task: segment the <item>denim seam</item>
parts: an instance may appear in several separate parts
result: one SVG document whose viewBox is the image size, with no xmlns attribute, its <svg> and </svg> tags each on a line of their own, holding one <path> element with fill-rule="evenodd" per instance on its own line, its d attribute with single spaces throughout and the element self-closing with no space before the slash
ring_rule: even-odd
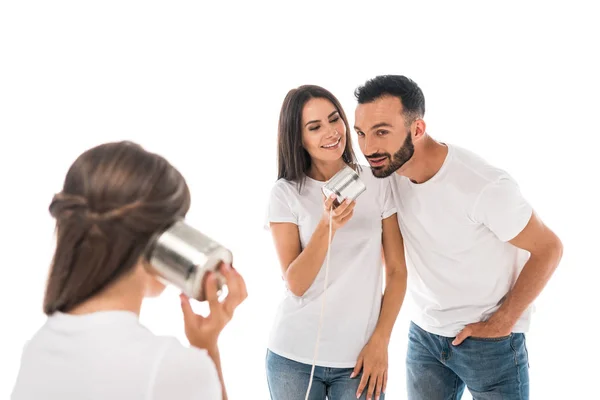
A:
<svg viewBox="0 0 600 400">
<path fill-rule="evenodd" d="M 272 388 L 268 378 L 268 366 L 269 350 L 267 350 L 265 358 L 265 364 L 267 375 L 267 384 L 269 391 L 269 396 L 271 400 L 273 399 L 272 390 Z"/>
<path fill-rule="evenodd" d="M 522 389 L 520 371 L 518 360 L 518 354 L 517 350 L 514 345 L 514 342 L 515 338 L 513 335 L 510 342 L 511 348 L 513 352 L 515 362 L 515 366 L 517 375 L 518 388 L 519 398 L 522 399 Z"/>
<path fill-rule="evenodd" d="M 517 351 L 514 345 L 514 338 L 515 337 L 511 338 L 510 345 L 513 352 L 514 359 L 515 365 L 516 366 L 518 367 L 518 356 Z"/>
<path fill-rule="evenodd" d="M 452 339 L 446 339 L 446 342 L 444 343 L 447 347 L 448 351 L 445 353 L 447 354 L 445 364 L 449 362 L 452 357 L 453 353 L 452 348 L 452 343 L 450 343 L 450 340 Z"/>
<path fill-rule="evenodd" d="M 525 335 L 524 336 L 524 346 L 527 362 L 527 366 L 529 370 L 530 368 L 530 361 L 527 346 L 527 341 Z"/>
<path fill-rule="evenodd" d="M 455 373 L 455 383 L 453 393 L 451 398 L 453 399 L 451 400 L 455 400 L 457 399 L 458 385 L 458 381 L 459 379 L 457 375 Z"/>
</svg>

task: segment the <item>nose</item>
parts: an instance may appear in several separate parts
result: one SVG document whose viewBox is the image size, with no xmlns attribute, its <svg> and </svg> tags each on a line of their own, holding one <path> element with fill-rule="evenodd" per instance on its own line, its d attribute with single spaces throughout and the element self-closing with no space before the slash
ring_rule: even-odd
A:
<svg viewBox="0 0 600 400">
<path fill-rule="evenodd" d="M 377 153 L 377 150 L 375 146 L 375 140 L 371 139 L 369 139 L 369 135 L 368 134 L 364 136 L 364 154 L 368 156 L 369 155 Z"/>
<path fill-rule="evenodd" d="M 329 131 L 327 138 L 336 138 L 340 135 L 335 127 L 332 127 Z"/>
</svg>

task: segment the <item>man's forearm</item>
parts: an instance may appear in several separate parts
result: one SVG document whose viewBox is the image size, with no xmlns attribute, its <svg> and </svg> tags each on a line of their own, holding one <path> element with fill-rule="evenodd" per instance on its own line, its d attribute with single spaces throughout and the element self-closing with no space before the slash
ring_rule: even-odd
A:
<svg viewBox="0 0 600 400">
<path fill-rule="evenodd" d="M 559 246 L 555 246 L 542 255 L 532 255 L 525 265 L 514 286 L 501 306 L 490 318 L 490 322 L 499 324 L 503 326 L 508 326 L 513 327 L 524 312 L 543 290 L 559 263 L 562 256 L 562 248 Z"/>
</svg>

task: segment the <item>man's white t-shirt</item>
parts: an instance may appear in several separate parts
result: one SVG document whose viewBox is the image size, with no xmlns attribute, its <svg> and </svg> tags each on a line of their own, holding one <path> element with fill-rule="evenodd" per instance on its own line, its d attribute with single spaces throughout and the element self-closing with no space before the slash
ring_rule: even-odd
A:
<svg viewBox="0 0 600 400">
<path fill-rule="evenodd" d="M 515 282 L 522 268 L 529 257 L 529 253 L 508 243 L 524 229 L 532 214 L 532 208 L 522 195 L 518 185 L 506 172 L 491 165 L 472 152 L 456 146 L 448 145 L 448 153 L 444 163 L 436 175 L 424 183 L 416 184 L 398 174 L 394 174 L 392 188 L 404 241 L 408 273 L 408 289 L 417 308 L 412 316 L 413 322 L 428 332 L 452 338 L 468 324 L 483 321 L 496 311 Z M 513 328 L 513 332 L 527 332 L 530 323 L 532 305 Z"/>
<path fill-rule="evenodd" d="M 184 347 L 176 338 L 156 336 L 140 324 L 136 314 L 126 311 L 108 311 L 81 315 L 54 313 L 28 343 L 23 351 L 20 369 L 11 400 L 32 400 L 36 399 L 55 400 L 176 400 L 222 399 L 222 391 L 216 367 L 206 351 L 191 347 Z"/>
<path fill-rule="evenodd" d="M 331 247 L 327 294 L 316 365 L 334 368 L 347 368 L 354 367 L 359 354 L 371 336 L 377 323 L 381 307 L 383 270 L 382 255 L 382 220 L 394 215 L 395 211 L 388 180 L 375 178 L 368 167 L 363 167 L 359 174 L 367 189 L 357 200 L 352 218 L 335 233 Z M 295 296 L 286 286 L 285 296 L 277 311 L 268 346 L 271 351 L 279 355 L 301 363 L 312 364 L 324 290 L 325 261 L 313 283 L 302 297 Z M 282 179 L 278 180 L 272 190 L 268 210 L 266 225 L 270 222 L 287 222 L 298 226 L 302 250 L 306 247 L 323 214 L 323 196 L 321 189 L 325 183 L 307 177 L 300 194 L 296 184 Z"/>
</svg>

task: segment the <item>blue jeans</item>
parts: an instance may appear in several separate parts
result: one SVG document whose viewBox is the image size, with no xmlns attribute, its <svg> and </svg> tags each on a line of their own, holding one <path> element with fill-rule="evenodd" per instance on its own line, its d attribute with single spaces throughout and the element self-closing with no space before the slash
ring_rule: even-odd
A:
<svg viewBox="0 0 600 400">
<path fill-rule="evenodd" d="M 312 365 L 296 362 L 267 350 L 266 363 L 267 380 L 272 400 L 305 400 L 306 392 L 308 388 Z M 329 368 L 316 366 L 314 372 L 313 381 L 310 392 L 309 400 L 356 400 L 356 394 L 363 372 L 354 378 L 350 378 L 353 368 Z M 365 400 L 368 384 L 360 398 Z M 381 393 L 380 400 L 384 400 L 385 394 Z M 373 394 L 372 399 L 376 399 Z"/>
<path fill-rule="evenodd" d="M 525 335 L 521 333 L 513 333 L 503 338 L 468 338 L 456 347 L 451 344 L 453 339 L 428 333 L 412 322 L 409 331 L 409 340 L 406 363 L 407 367 L 408 400 L 460 400 L 466 386 L 475 400 L 490 400 L 494 399 L 513 400 L 528 400 L 529 394 L 528 355 L 525 342 Z"/>
</svg>

